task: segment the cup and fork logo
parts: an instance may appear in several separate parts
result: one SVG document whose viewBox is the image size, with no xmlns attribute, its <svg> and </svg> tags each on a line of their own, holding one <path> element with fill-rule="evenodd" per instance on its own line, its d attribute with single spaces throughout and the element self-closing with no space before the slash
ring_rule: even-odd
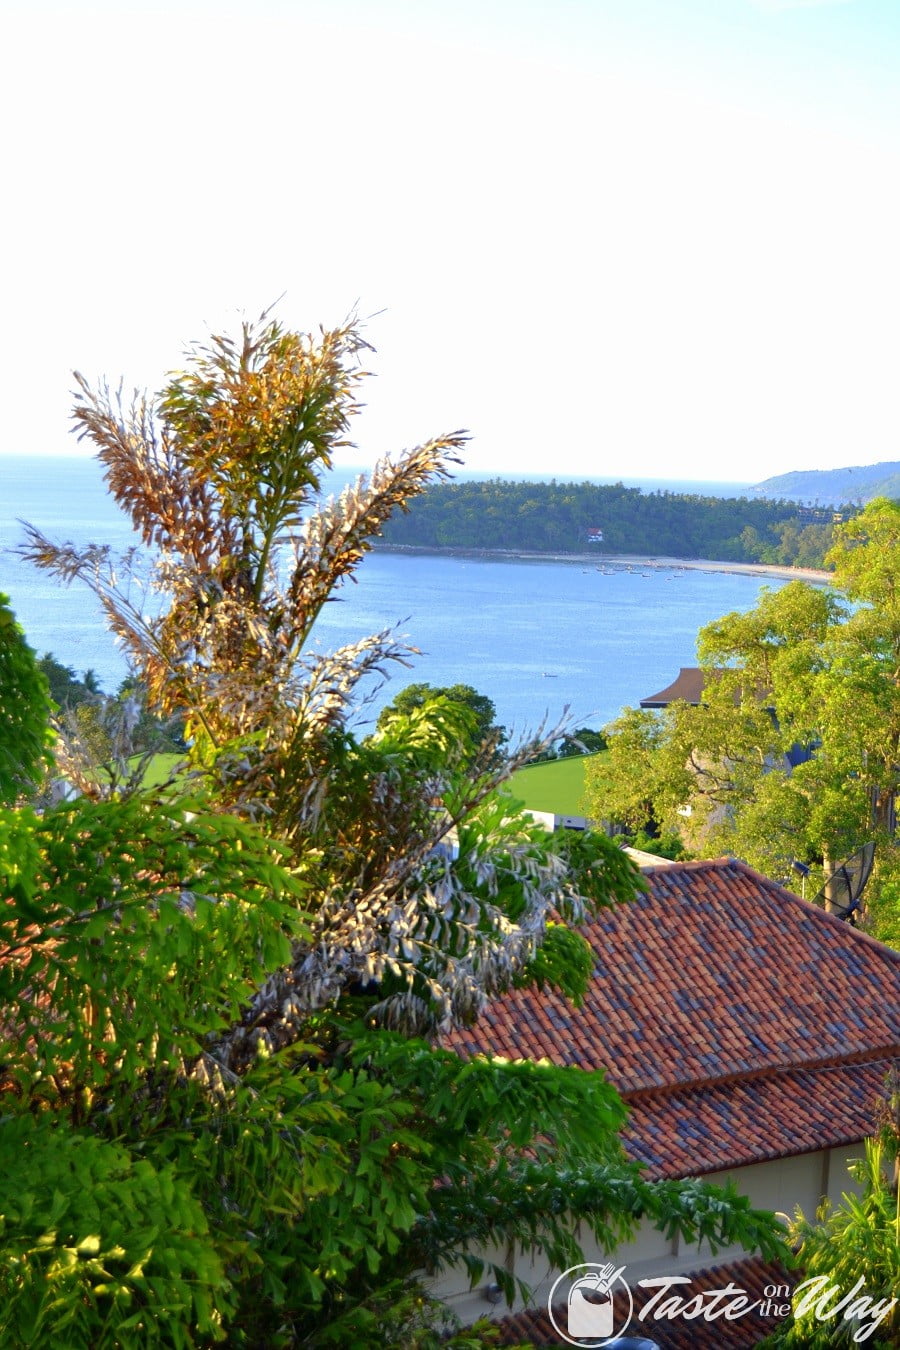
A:
<svg viewBox="0 0 900 1350">
<path fill-rule="evenodd" d="M 569 1269 L 555 1282 L 549 1300 L 550 1319 L 554 1328 L 568 1343 L 590 1348 L 602 1346 L 608 1339 L 622 1332 L 630 1320 L 632 1312 L 631 1292 L 622 1277 L 625 1268 L 608 1261 L 603 1263 L 586 1263 Z M 565 1307 L 560 1306 L 565 1298 Z"/>
</svg>

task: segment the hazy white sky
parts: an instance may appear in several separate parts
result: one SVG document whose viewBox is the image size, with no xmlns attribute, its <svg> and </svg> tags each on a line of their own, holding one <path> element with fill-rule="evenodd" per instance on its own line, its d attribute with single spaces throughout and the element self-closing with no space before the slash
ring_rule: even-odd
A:
<svg viewBox="0 0 900 1350">
<path fill-rule="evenodd" d="M 278 0 L 91 4 L 0 3 L 0 108 L 4 125 L 3 452 L 76 452 L 67 430 L 72 367 L 156 388 L 190 339 L 260 310 L 280 295 L 279 317 L 303 329 L 336 323 L 357 308 L 377 349 L 355 463 L 459 426 L 471 429 L 470 469 L 753 481 L 786 470 L 900 459 L 897 382 L 900 293 L 900 3 L 896 0 Z"/>
</svg>

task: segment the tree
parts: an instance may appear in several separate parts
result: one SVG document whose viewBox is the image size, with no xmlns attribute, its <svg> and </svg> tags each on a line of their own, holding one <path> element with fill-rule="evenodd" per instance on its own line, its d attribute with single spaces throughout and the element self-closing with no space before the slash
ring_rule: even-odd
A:
<svg viewBox="0 0 900 1350">
<path fill-rule="evenodd" d="M 51 761 L 49 750 L 52 739 L 48 725 L 50 707 L 48 686 L 34 653 L 28 645 L 9 605 L 9 598 L 0 593 L 0 805 L 9 805 L 22 795 L 36 790 Z"/>
<path fill-rule="evenodd" d="M 875 828 L 892 834 L 894 806 L 900 776 L 900 590 L 895 570 L 900 564 L 900 503 L 877 497 L 857 516 L 839 527 L 829 561 L 834 568 L 835 580 L 855 607 L 838 630 L 829 683 L 822 691 L 823 717 L 831 739 L 842 756 L 861 767 L 871 798 Z M 852 719 L 846 716 L 847 707 L 854 709 Z"/>
<path fill-rule="evenodd" d="M 492 699 L 464 683 L 438 687 L 422 682 L 407 684 L 379 714 L 377 726 L 380 731 L 386 729 L 395 715 L 406 715 L 434 699 L 445 699 L 469 712 L 471 728 L 467 735 L 467 753 L 474 758 L 482 749 L 496 757 L 508 740 L 506 729 L 496 723 L 496 708 Z"/>
<path fill-rule="evenodd" d="M 433 1046 L 439 1029 L 473 1021 L 495 994 L 521 981 L 553 982 L 577 999 L 587 976 L 584 943 L 570 927 L 599 906 L 631 895 L 639 880 L 625 857 L 603 838 L 551 839 L 494 791 L 509 768 L 467 748 L 472 713 L 448 699 L 426 700 L 359 741 L 347 727 L 353 692 L 362 675 L 406 654 L 388 632 L 327 656 L 310 651 L 310 633 L 337 580 L 351 573 L 387 517 L 444 472 L 462 437 L 442 437 L 381 466 L 335 502 L 318 503 L 319 474 L 349 430 L 364 343 L 355 324 L 312 339 L 267 321 L 196 349 L 155 401 L 137 398 L 128 406 L 83 384 L 75 418 L 96 445 L 112 492 L 156 550 L 154 562 L 129 561 L 166 596 L 159 614 L 128 597 L 104 549 L 57 548 L 32 529 L 30 553 L 39 566 L 92 584 L 158 708 L 185 716 L 192 772 L 160 796 L 103 788 L 68 809 L 17 823 L 17 848 L 29 862 L 28 885 L 13 885 L 2 919 L 11 926 L 5 967 L 24 1110 L 30 1110 L 36 1045 L 50 1122 L 126 1152 L 103 1156 L 119 1184 L 146 1161 L 173 1202 L 158 1218 L 177 1246 L 185 1231 L 203 1237 L 207 1250 L 194 1300 L 176 1286 L 197 1246 L 173 1255 L 165 1294 L 178 1309 L 183 1345 L 227 1338 L 230 1345 L 435 1345 L 435 1317 L 413 1273 L 472 1256 L 471 1245 L 502 1237 L 569 1264 L 577 1255 L 571 1209 L 604 1241 L 614 1243 L 643 1215 L 681 1234 L 779 1249 L 772 1218 L 709 1186 L 651 1186 L 624 1160 L 615 1134 L 624 1110 L 602 1078 L 550 1066 L 463 1062 Z M 28 1269 L 24 1318 L 67 1315 L 81 1339 L 173 1337 L 134 1244 L 68 1224 L 58 1267 L 75 1283 L 62 1303 L 43 1303 L 43 1249 L 24 1210 L 10 1236 L 10 1261 Z M 57 1181 L 46 1135 L 31 1215 L 49 1223 Z M 66 976 L 32 1006 L 31 993 L 45 957 Z M 166 986 L 158 1010 L 141 1006 L 153 979 Z M 117 1245 L 131 1264 L 107 1271 Z"/>
<path fill-rule="evenodd" d="M 608 756 L 603 760 L 594 760 L 585 767 L 585 782 L 591 818 L 598 821 L 610 821 L 634 830 L 643 829 L 654 817 L 659 780 L 657 763 L 664 730 L 660 719 L 642 710 L 626 709 L 621 716 L 606 729 Z"/>
<path fill-rule="evenodd" d="M 94 701 L 101 692 L 94 672 L 89 670 L 84 672 L 80 681 L 73 667 L 64 665 L 49 652 L 41 657 L 38 665 L 48 682 L 51 697 L 56 704 L 63 708 Z"/>
<path fill-rule="evenodd" d="M 798 1209 L 789 1230 L 804 1278 L 795 1294 L 793 1316 L 780 1332 L 765 1343 L 774 1347 L 798 1347 L 821 1350 L 837 1345 L 854 1345 L 870 1339 L 873 1346 L 896 1346 L 900 1337 L 900 1186 L 900 1086 L 896 1076 L 886 1086 L 882 1127 L 877 1137 L 865 1141 L 865 1157 L 851 1166 L 851 1173 L 859 1186 L 859 1194 L 845 1193 L 837 1207 L 826 1200 L 811 1221 Z M 853 1318 L 850 1307 L 837 1312 L 840 1301 L 830 1292 L 836 1288 L 845 1293 L 853 1290 L 866 1301 Z"/>
<path fill-rule="evenodd" d="M 564 758 L 582 755 L 593 755 L 607 748 L 607 740 L 603 733 L 594 729 L 586 727 L 580 727 L 561 738 L 557 748 L 557 757 Z"/>
<path fill-rule="evenodd" d="M 315 338 L 293 333 L 266 319 L 244 327 L 239 343 L 220 336 L 192 350 L 185 370 L 173 376 L 155 402 L 137 396 L 127 408 L 105 385 L 94 394 L 82 380 L 75 423 L 96 445 L 111 492 L 157 555 L 149 571 L 141 558 L 114 562 L 103 548 L 56 547 L 33 529 L 27 551 L 35 562 L 67 580 L 78 576 L 94 589 L 158 711 L 183 714 L 192 764 L 211 776 L 219 800 L 237 813 L 268 820 L 269 828 L 291 844 L 306 884 L 319 896 L 315 939 L 298 954 L 294 970 L 268 983 L 227 1049 L 234 1062 L 302 1035 L 306 1019 L 349 988 L 368 987 L 379 1019 L 419 1032 L 475 1015 L 489 991 L 527 960 L 558 897 L 559 862 L 551 857 L 536 888 L 527 880 L 536 865 L 536 842 L 526 827 L 503 830 L 495 848 L 480 837 L 481 871 L 442 867 L 444 840 L 473 821 L 504 771 L 491 764 L 493 749 L 474 763 L 461 764 L 465 715 L 452 703 L 409 726 L 381 731 L 359 744 L 345 730 L 353 692 L 362 676 L 407 656 L 388 631 L 328 655 L 311 654 L 310 639 L 316 618 L 338 582 L 353 571 L 388 517 L 448 471 L 465 439 L 461 433 L 437 438 L 377 468 L 337 500 L 319 504 L 320 475 L 334 449 L 347 443 L 366 343 L 353 323 Z M 477 960 L 460 961 L 431 935 L 469 914 L 479 915 L 462 944 L 477 947 Z M 490 902 L 498 871 L 528 898 L 514 930 Z M 158 613 L 140 598 L 140 580 L 168 596 Z"/>
<path fill-rule="evenodd" d="M 900 608 L 894 571 L 900 564 L 900 504 L 877 500 L 838 530 L 830 558 L 839 592 L 793 582 L 776 592 L 765 591 L 753 611 L 727 615 L 701 630 L 697 646 L 706 677 L 702 706 L 673 705 L 658 715 L 627 714 L 613 731 L 609 750 L 620 771 L 620 783 L 611 789 L 598 778 L 593 810 L 635 811 L 635 793 L 640 789 L 641 807 L 669 828 L 680 819 L 695 848 L 734 852 L 777 879 L 788 880 L 794 859 L 812 868 L 821 886 L 837 864 L 871 838 L 877 841 L 876 879 L 870 890 L 869 925 L 885 937 L 896 931 L 893 901 L 900 864 L 894 822 L 900 760 Z M 639 759 L 630 743 L 639 727 L 644 748 Z"/>
</svg>

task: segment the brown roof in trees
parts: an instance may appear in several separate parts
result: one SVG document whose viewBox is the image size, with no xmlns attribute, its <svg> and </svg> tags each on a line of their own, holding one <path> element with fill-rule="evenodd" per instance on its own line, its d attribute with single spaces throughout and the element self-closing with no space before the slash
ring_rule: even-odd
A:
<svg viewBox="0 0 900 1350">
<path fill-rule="evenodd" d="M 659 692 L 640 701 L 640 707 L 646 709 L 664 708 L 676 700 L 682 700 L 690 704 L 697 705 L 701 704 L 705 681 L 705 673 L 701 668 L 691 667 L 682 667 L 676 680 Z"/>
</svg>

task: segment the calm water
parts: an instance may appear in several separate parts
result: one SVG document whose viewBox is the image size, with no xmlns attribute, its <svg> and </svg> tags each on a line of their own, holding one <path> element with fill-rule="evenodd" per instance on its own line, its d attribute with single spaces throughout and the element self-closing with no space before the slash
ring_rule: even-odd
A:
<svg viewBox="0 0 900 1350">
<path fill-rule="evenodd" d="M 325 609 L 314 638 L 325 649 L 395 625 L 422 653 L 409 671 L 399 666 L 389 685 L 375 691 L 359 719 L 365 723 L 410 679 L 438 684 L 470 683 L 494 699 L 500 720 L 520 732 L 560 718 L 566 705 L 577 723 L 599 726 L 672 680 L 681 665 L 694 664 L 697 628 L 727 611 L 752 607 L 763 584 L 758 578 L 676 569 L 634 569 L 579 562 L 490 561 L 380 553 L 368 556 L 357 575 Z M 104 493 L 97 464 L 91 459 L 0 457 L 0 590 L 8 593 L 33 648 L 50 652 L 79 671 L 94 668 L 107 691 L 115 688 L 127 670 L 90 595 L 76 584 L 66 589 L 22 562 L 11 551 L 23 536 L 17 518 L 28 519 L 56 541 L 105 542 L 123 549 L 134 542 L 127 522 Z"/>
</svg>

